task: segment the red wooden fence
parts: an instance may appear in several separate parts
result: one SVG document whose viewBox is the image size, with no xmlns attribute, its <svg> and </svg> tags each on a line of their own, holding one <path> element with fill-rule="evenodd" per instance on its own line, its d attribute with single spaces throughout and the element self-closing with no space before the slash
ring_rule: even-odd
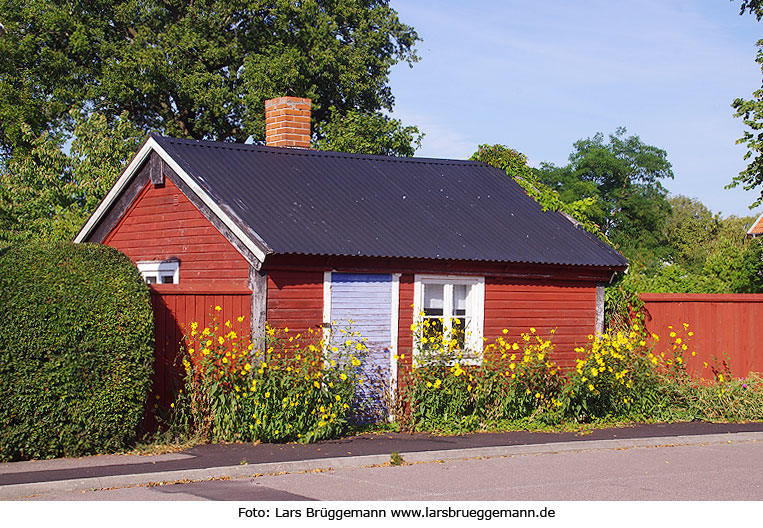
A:
<svg viewBox="0 0 763 528">
<path fill-rule="evenodd" d="M 676 336 L 688 344 L 686 359 L 687 369 L 696 377 L 711 379 L 713 365 L 722 372 L 727 367 L 734 376 L 745 376 L 750 372 L 763 373 L 763 294 L 651 294 L 640 294 L 646 309 L 646 325 L 648 330 L 661 337 L 656 346 L 658 351 L 671 352 L 675 338 L 670 337 L 670 332 L 676 332 Z M 691 356 L 690 351 L 696 351 L 696 356 Z M 687 336 L 690 331 L 694 336 Z M 689 325 L 684 329 L 684 323 Z"/>
<path fill-rule="evenodd" d="M 151 297 L 154 314 L 155 356 L 153 385 L 150 405 L 157 405 L 163 409 L 167 409 L 179 384 L 181 368 L 178 357 L 184 335 L 190 332 L 191 322 L 197 322 L 200 330 L 209 325 L 215 315 L 221 323 L 244 316 L 243 327 L 249 329 L 250 320 L 251 294 L 250 290 L 219 290 L 213 291 L 180 285 L 166 284 L 151 285 Z M 218 312 L 214 311 L 216 306 L 222 309 Z"/>
</svg>

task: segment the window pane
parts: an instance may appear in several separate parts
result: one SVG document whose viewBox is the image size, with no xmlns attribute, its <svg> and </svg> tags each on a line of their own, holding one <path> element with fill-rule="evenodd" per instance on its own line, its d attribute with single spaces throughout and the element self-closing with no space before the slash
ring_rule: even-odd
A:
<svg viewBox="0 0 763 528">
<path fill-rule="evenodd" d="M 151 284 L 156 284 L 157 282 L 157 277 L 153 275 L 147 275 L 143 278 L 145 278 L 146 283 Z"/>
<path fill-rule="evenodd" d="M 444 298 L 443 291 L 445 286 L 441 284 L 424 284 L 424 304 L 423 309 L 426 315 L 436 315 L 443 316 Z"/>
<path fill-rule="evenodd" d="M 161 278 L 161 282 L 164 284 L 170 284 L 174 283 L 174 276 L 172 275 L 163 275 Z"/>
<path fill-rule="evenodd" d="M 453 309 L 454 311 L 453 316 L 463 316 L 467 314 L 467 305 L 469 286 L 467 285 L 453 285 Z"/>
</svg>

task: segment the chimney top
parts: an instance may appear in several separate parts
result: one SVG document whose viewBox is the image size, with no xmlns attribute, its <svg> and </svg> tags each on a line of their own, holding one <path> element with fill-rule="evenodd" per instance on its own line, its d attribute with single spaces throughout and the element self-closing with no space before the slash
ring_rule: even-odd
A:
<svg viewBox="0 0 763 528">
<path fill-rule="evenodd" d="M 270 146 L 309 149 L 311 144 L 311 99 L 285 96 L 265 101 L 266 133 L 266 145 Z"/>
</svg>

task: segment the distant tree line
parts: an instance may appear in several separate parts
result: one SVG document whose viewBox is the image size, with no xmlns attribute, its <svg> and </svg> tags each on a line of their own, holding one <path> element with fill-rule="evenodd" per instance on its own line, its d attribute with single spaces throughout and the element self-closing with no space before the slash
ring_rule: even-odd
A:
<svg viewBox="0 0 763 528">
<path fill-rule="evenodd" d="M 643 143 L 638 136 L 628 136 L 624 127 L 607 136 L 601 133 L 574 143 L 568 164 L 561 166 L 545 163 L 534 169 L 528 166 L 522 154 L 503 146 L 481 146 L 472 158 L 501 168 L 518 181 L 545 208 L 563 212 L 623 253 L 630 261 L 629 271 L 618 278 L 618 284 L 633 292 L 755 293 L 763 292 L 763 251 L 760 241 L 746 238 L 746 232 L 754 220 L 754 216 L 725 218 L 713 213 L 697 199 L 681 196 L 670 196 L 661 182 L 674 177 L 665 150 Z"/>
</svg>

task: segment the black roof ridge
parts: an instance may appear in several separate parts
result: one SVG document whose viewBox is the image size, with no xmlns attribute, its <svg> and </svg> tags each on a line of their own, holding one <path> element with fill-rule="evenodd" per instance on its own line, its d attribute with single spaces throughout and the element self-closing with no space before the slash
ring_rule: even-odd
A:
<svg viewBox="0 0 763 528">
<path fill-rule="evenodd" d="M 283 147 L 277 147 L 245 143 L 178 138 L 166 136 L 153 132 L 149 135 L 160 142 L 164 141 L 172 143 L 208 148 L 215 148 L 231 150 L 267 152 L 282 155 L 291 155 L 315 157 L 358 159 L 362 159 L 392 163 L 398 162 L 405 163 L 419 163 L 431 165 L 448 165 L 491 166 L 481 162 L 470 160 L 460 160 L 443 158 L 405 157 L 352 153 Z"/>
</svg>

